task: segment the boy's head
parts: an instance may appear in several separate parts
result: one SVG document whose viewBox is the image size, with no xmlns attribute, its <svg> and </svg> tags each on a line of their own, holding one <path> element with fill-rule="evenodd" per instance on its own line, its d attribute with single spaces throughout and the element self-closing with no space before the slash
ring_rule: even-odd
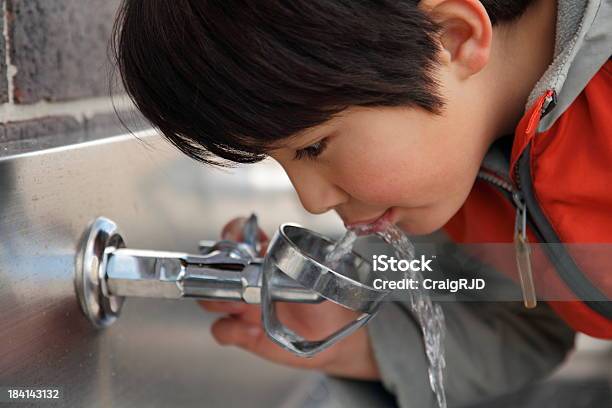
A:
<svg viewBox="0 0 612 408">
<path fill-rule="evenodd" d="M 124 86 L 143 114 L 181 151 L 205 163 L 224 164 L 234 162 L 251 163 L 270 156 L 282 164 L 306 209 L 317 214 L 334 208 L 346 223 L 372 220 L 384 214 L 412 233 L 426 233 L 440 227 L 457 211 L 469 192 L 485 152 L 495 137 L 509 128 L 508 118 L 489 112 L 482 95 L 490 91 L 491 75 L 486 69 L 492 52 L 492 26 L 517 20 L 532 0 L 421 0 L 295 0 L 291 1 L 231 0 L 125 0 L 117 22 L 114 46 Z"/>
</svg>

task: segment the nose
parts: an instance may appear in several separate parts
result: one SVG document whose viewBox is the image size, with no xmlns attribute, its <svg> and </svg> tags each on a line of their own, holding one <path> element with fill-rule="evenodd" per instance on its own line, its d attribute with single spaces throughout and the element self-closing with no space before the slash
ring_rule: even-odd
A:
<svg viewBox="0 0 612 408">
<path fill-rule="evenodd" d="M 313 214 L 322 214 L 348 201 L 349 195 L 330 179 L 330 177 L 319 170 L 310 168 L 306 169 L 304 165 L 297 168 L 290 168 L 284 167 L 286 172 L 298 195 L 300 201 L 305 210 Z"/>
</svg>

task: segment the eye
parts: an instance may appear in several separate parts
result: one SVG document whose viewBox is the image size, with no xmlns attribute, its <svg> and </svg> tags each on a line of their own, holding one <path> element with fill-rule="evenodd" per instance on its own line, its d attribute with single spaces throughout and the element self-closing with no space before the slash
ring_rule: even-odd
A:
<svg viewBox="0 0 612 408">
<path fill-rule="evenodd" d="M 302 149 L 296 150 L 295 155 L 295 159 L 298 160 L 305 158 L 308 159 L 313 159 L 317 157 L 323 153 L 327 146 L 327 138 L 324 138 L 319 141 L 307 147 Z"/>
</svg>

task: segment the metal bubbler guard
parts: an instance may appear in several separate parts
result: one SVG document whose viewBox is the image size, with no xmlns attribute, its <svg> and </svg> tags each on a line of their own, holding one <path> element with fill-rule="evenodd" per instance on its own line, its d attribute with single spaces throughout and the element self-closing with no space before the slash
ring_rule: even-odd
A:
<svg viewBox="0 0 612 408">
<path fill-rule="evenodd" d="M 343 257 L 340 264 L 347 273 L 339 273 L 324 264 L 325 256 L 334 248 L 334 242 L 324 236 L 295 224 L 285 223 L 280 226 L 271 242 L 264 261 L 261 300 L 262 318 L 267 335 L 279 345 L 299 356 L 310 357 L 322 351 L 366 324 L 376 314 L 381 301 L 390 291 L 379 290 L 364 282 L 371 273 L 370 264 L 358 254 L 351 252 Z M 318 340 L 307 340 L 282 324 L 277 316 L 271 288 L 276 274 L 285 274 L 304 287 L 315 292 L 324 298 L 352 310 L 362 312 L 360 316 L 324 339 Z"/>
</svg>

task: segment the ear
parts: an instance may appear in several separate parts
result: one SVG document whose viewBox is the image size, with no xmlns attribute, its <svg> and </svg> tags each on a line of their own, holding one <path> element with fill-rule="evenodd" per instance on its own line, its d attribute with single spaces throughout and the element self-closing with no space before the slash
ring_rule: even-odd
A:
<svg viewBox="0 0 612 408">
<path fill-rule="evenodd" d="M 449 64 L 462 80 L 481 71 L 486 65 L 489 59 L 492 37 L 492 25 L 489 17 L 482 3 L 477 0 L 422 0 L 419 6 L 435 22 L 440 26 L 440 32 L 441 62 Z"/>
</svg>

